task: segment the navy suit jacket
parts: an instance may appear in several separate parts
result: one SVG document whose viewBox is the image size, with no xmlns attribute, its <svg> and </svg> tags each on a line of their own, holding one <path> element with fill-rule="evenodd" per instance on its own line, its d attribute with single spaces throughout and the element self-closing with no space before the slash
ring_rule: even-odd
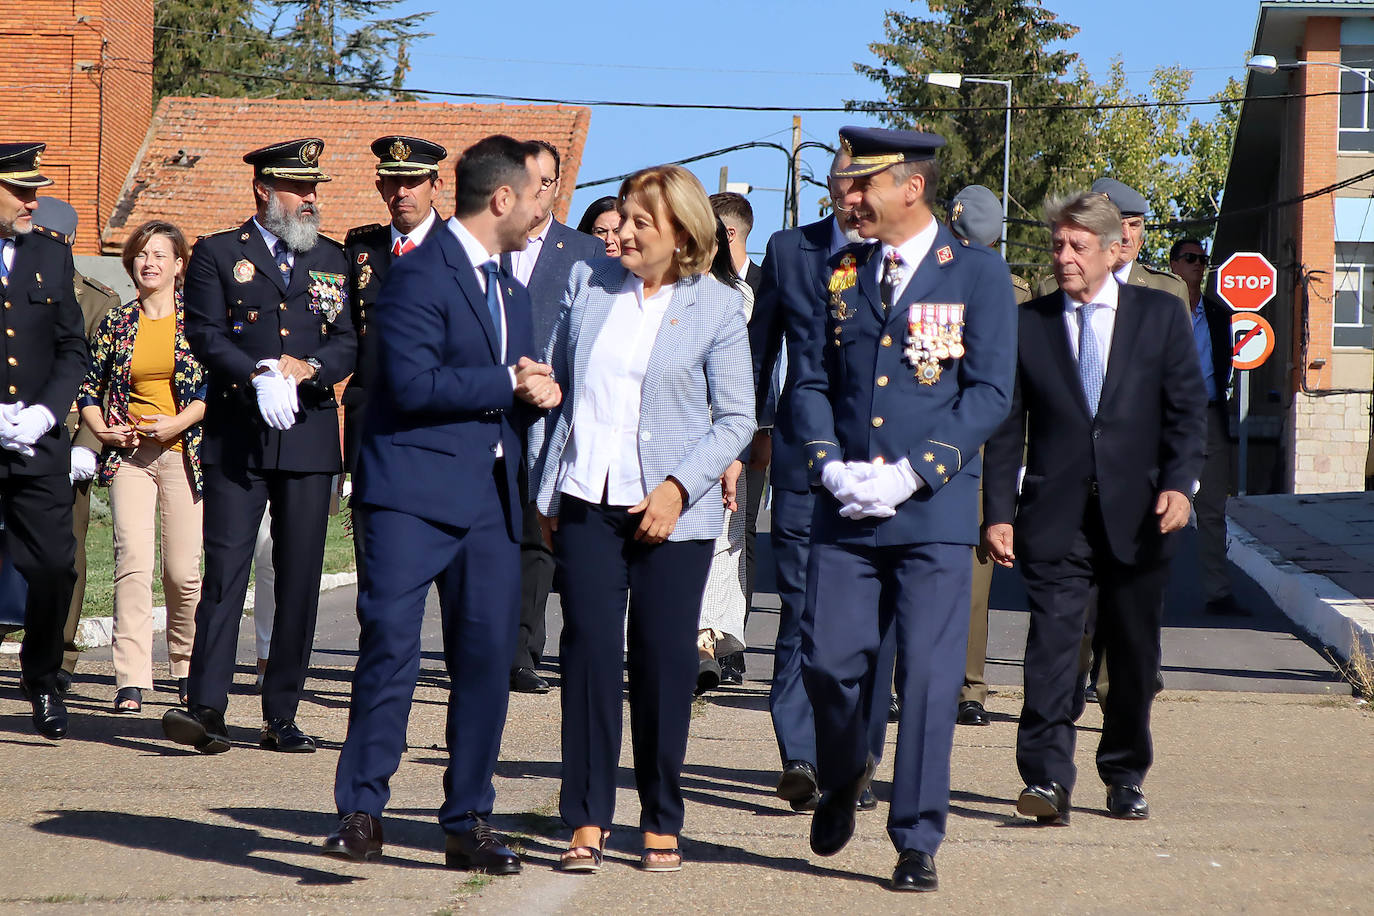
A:
<svg viewBox="0 0 1374 916">
<path fill-rule="evenodd" d="M 780 393 L 774 393 L 772 384 L 778 359 L 783 347 L 786 316 L 791 309 L 803 314 L 809 307 L 823 320 L 828 293 L 826 285 L 830 272 L 827 263 L 833 228 L 833 216 L 811 224 L 775 233 L 768 242 L 761 270 L 761 280 L 749 325 L 749 329 L 759 426 L 768 426 L 770 412 L 773 429 L 772 442 L 771 482 L 773 486 L 797 492 L 808 491 L 810 484 L 802 448 L 791 412 L 794 371 L 788 373 Z"/>
<path fill-rule="evenodd" d="M 884 315 L 876 274 L 881 245 L 855 245 L 841 250 L 829 262 L 833 269 L 853 258 L 858 281 L 840 294 L 846 317 L 836 318 L 833 310 L 793 303 L 788 316 L 789 358 L 795 371 L 792 410 L 813 484 L 819 486 L 821 468 L 834 459 L 895 462 L 905 458 L 926 483 L 888 519 L 846 519 L 839 515 L 840 504 L 821 487 L 813 527 L 815 540 L 882 546 L 922 543 L 975 544 L 978 538 L 979 449 L 1007 415 L 1014 384 L 1017 314 L 1008 265 L 990 248 L 963 244 L 941 223 L 935 240 L 895 305 Z M 964 304 L 963 358 L 943 360 L 941 376 L 934 384 L 921 384 L 904 355 L 910 306 L 921 304 Z"/>
<path fill-rule="evenodd" d="M 551 220 L 545 239 L 527 286 L 531 304 L 533 332 L 536 353 L 542 353 L 548 343 L 559 315 L 574 263 L 605 256 L 605 244 L 593 236 L 579 232 L 561 223 L 556 218 Z M 513 276 L 510 253 L 501 255 L 502 268 Z"/>
<path fill-rule="evenodd" d="M 1014 523 L 1015 551 L 1023 561 L 1053 561 L 1066 555 L 1079 529 L 1095 481 L 1111 551 L 1121 563 L 1134 564 L 1166 556 L 1173 538 L 1160 536 L 1154 508 L 1159 491 L 1174 489 L 1190 496 L 1202 469 L 1206 426 L 1206 399 L 1189 313 L 1176 307 L 1175 296 L 1140 286 L 1122 284 L 1103 387 L 1096 416 L 1090 415 L 1064 320 L 1064 296 L 1059 290 L 1026 303 L 1021 310 L 1017 379 L 1010 413 L 986 446 L 985 524 Z M 1018 495 L 1017 477 L 1025 447 L 1026 472 Z"/>
<path fill-rule="evenodd" d="M 534 415 L 514 394 L 508 366 L 514 366 L 522 356 L 536 356 L 531 339 L 529 299 L 523 286 L 502 271 L 497 277 L 501 283 L 508 335 L 503 359 L 499 330 L 493 325 L 484 294 L 463 247 L 446 224 L 437 225 L 421 245 L 391 266 L 371 319 L 377 343 L 377 376 L 370 380 L 359 463 L 357 496 L 363 504 L 397 511 L 461 529 L 472 525 L 480 504 L 474 493 L 491 485 L 498 442 L 503 449 L 508 527 L 517 540 L 521 531 L 521 505 L 516 477 L 525 455 L 525 433 Z"/>
</svg>

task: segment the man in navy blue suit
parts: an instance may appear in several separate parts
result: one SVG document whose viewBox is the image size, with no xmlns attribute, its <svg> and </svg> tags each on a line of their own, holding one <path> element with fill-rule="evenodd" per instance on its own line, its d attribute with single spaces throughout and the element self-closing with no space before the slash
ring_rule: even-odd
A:
<svg viewBox="0 0 1374 916">
<path fill-rule="evenodd" d="M 814 501 L 791 410 L 793 387 L 788 372 L 778 372 L 785 334 L 785 319 L 789 309 L 811 310 L 824 320 L 830 257 L 848 245 L 862 243 L 850 211 L 837 209 L 834 215 L 808 225 L 776 233 L 770 238 L 764 259 L 759 293 L 749 325 L 761 435 L 755 437 L 752 458 L 771 465 L 772 503 L 770 529 L 780 605 L 769 706 L 783 766 L 776 793 L 796 811 L 813 810 L 819 798 L 816 770 L 816 740 L 813 710 L 801 679 L 801 626 Z M 888 717 L 888 691 L 894 661 L 895 633 L 883 641 L 867 714 L 870 753 L 881 760 Z M 841 202 L 850 181 L 831 177 L 828 185 L 832 201 Z M 866 789 L 858 805 L 863 811 L 877 807 L 872 791 Z M 832 163 L 832 172 L 849 166 L 849 155 L 840 151 Z"/>
<path fill-rule="evenodd" d="M 500 253 L 523 248 L 538 211 L 537 147 L 498 134 L 468 147 L 456 165 L 455 216 L 391 269 L 373 314 L 378 342 L 378 371 L 368 400 L 355 496 L 369 511 L 357 612 L 361 629 L 347 735 L 337 768 L 335 794 L 341 824 L 325 841 L 325 853 L 356 860 L 378 858 L 382 850 L 381 813 L 389 799 L 389 782 L 406 747 L 406 726 L 420 661 L 420 632 L 428 586 L 438 580 L 450 693 L 447 723 L 449 759 L 439 820 L 446 835 L 446 865 L 498 874 L 519 873 L 521 862 L 486 822 L 494 805 L 493 774 L 507 710 L 509 658 L 514 654 L 519 615 L 521 511 L 517 478 L 533 408 L 556 407 L 562 396 L 549 367 L 534 362 L 529 300 L 523 287 L 499 267 Z"/>
<path fill-rule="evenodd" d="M 888 833 L 899 855 L 890 885 L 894 890 L 931 891 L 938 885 L 933 857 L 943 839 L 949 804 L 950 756 L 968 632 L 972 547 L 978 540 L 979 449 L 1006 414 L 1012 393 L 1016 340 L 1015 304 L 1008 266 L 990 249 L 963 245 L 930 212 L 938 175 L 934 155 L 945 140 L 930 133 L 844 127 L 840 136 L 853 161 L 836 176 L 853 180 L 842 203 L 852 210 L 861 234 L 882 244 L 844 249 L 832 259 L 828 311 L 797 307 L 788 319 L 789 353 L 796 370 L 793 412 L 813 486 L 818 486 L 802 628 L 802 677 L 814 707 L 821 797 L 813 819 L 810 848 L 819 855 L 835 855 L 853 835 L 856 803 L 875 772 L 861 709 L 875 689 L 875 664 L 883 636 L 897 627 L 897 688 L 901 705 Z"/>
</svg>

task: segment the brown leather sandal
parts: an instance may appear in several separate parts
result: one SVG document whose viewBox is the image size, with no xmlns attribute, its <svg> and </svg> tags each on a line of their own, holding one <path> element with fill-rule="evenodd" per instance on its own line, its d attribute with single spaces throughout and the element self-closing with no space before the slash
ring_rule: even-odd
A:
<svg viewBox="0 0 1374 916">
<path fill-rule="evenodd" d="M 610 830 L 602 830 L 600 848 L 589 846 L 573 846 L 566 850 L 560 857 L 558 870 L 568 873 L 587 874 L 599 871 L 603 863 L 605 846 L 610 834 Z"/>
</svg>

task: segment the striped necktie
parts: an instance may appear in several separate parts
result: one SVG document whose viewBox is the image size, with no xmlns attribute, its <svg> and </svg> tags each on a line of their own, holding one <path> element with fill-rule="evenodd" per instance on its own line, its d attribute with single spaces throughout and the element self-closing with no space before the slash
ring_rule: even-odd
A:
<svg viewBox="0 0 1374 916">
<path fill-rule="evenodd" d="M 1096 417 L 1102 390 L 1105 372 L 1100 344 L 1091 324 L 1092 314 L 1105 306 L 1093 303 L 1078 306 L 1079 330 L 1079 375 L 1085 397 L 1091 414 Z"/>
</svg>

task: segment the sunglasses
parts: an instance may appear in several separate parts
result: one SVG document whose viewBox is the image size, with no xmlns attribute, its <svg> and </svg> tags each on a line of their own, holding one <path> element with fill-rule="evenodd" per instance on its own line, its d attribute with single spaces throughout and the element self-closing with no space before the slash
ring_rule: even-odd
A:
<svg viewBox="0 0 1374 916">
<path fill-rule="evenodd" d="M 1176 259 L 1188 264 L 1200 264 L 1207 265 L 1208 255 L 1204 253 L 1187 252 L 1183 252 L 1178 255 Z"/>
</svg>

